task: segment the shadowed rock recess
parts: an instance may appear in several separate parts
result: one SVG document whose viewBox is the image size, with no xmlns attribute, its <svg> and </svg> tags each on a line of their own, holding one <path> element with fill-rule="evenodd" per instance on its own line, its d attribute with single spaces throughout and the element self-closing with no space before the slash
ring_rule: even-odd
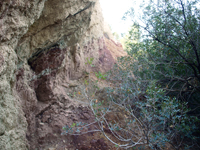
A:
<svg viewBox="0 0 200 150">
<path fill-rule="evenodd" d="M 70 150 L 79 149 L 107 149 L 111 148 L 105 139 L 94 135 L 73 136 L 61 135 L 62 127 L 71 124 L 76 121 L 79 121 L 87 123 L 91 122 L 95 119 L 89 107 L 85 106 L 81 103 L 76 102 L 69 97 L 67 91 L 73 86 L 69 86 L 84 77 L 84 73 L 89 69 L 86 64 L 87 58 L 94 58 L 95 71 L 107 71 L 111 69 L 117 57 L 125 55 L 122 47 L 119 43 L 117 44 L 109 38 L 110 31 L 104 27 L 104 22 L 99 2 L 98 0 L 1 0 L 0 3 L 0 150 L 22 150 L 31 149 L 29 150 L 50 149 Z M 115 56 L 114 48 L 118 51 L 117 56 Z"/>
</svg>

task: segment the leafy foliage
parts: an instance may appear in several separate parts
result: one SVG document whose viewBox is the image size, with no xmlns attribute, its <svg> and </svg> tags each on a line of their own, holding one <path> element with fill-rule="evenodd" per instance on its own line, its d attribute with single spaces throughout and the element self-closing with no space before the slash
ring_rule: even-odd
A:
<svg viewBox="0 0 200 150">
<path fill-rule="evenodd" d="M 195 108 L 200 106 L 200 102 L 195 100 L 200 98 L 200 29 L 200 15 L 198 6 L 199 2 L 194 0 L 190 1 L 174 0 L 176 1 L 163 0 L 156 4 L 153 2 L 148 3 L 144 3 L 142 8 L 143 10 L 140 23 L 135 23 L 133 27 L 130 32 L 134 33 L 132 37 L 131 35 L 125 44 L 130 55 L 134 57 L 135 60 L 139 61 L 141 65 L 145 66 L 147 63 L 149 68 L 153 73 L 151 76 L 153 80 L 154 79 L 159 80 L 160 85 L 165 89 L 168 95 L 175 96 L 183 101 L 187 101 L 192 109 L 196 109 L 194 113 L 198 115 L 200 114 L 200 110 Z M 137 43 L 133 42 L 133 39 L 137 39 L 139 41 Z M 132 14 L 133 19 L 135 14 Z M 140 38 L 138 35 L 140 32 Z M 139 33 L 136 32 L 139 30 Z"/>
<path fill-rule="evenodd" d="M 193 134 L 198 127 L 194 124 L 198 122 L 198 118 L 194 116 L 189 116 L 188 113 L 190 109 L 187 102 L 183 102 L 179 100 L 175 97 L 167 96 L 166 91 L 158 83 L 159 80 L 154 80 L 154 72 L 148 69 L 152 67 L 156 64 L 148 64 L 148 60 L 144 59 L 139 61 L 134 61 L 136 60 L 130 56 L 119 59 L 119 63 L 117 67 L 116 65 L 114 72 L 110 74 L 110 80 L 114 81 L 120 85 L 111 90 L 108 95 L 109 95 L 113 102 L 128 110 L 132 116 L 135 116 L 130 124 L 134 123 L 141 127 L 136 130 L 141 130 L 142 134 L 140 134 L 138 138 L 143 138 L 143 143 L 149 145 L 153 149 L 161 149 L 165 147 L 166 143 L 170 143 L 175 149 L 180 149 L 184 144 L 182 140 L 185 138 L 190 139 L 195 143 L 196 138 Z M 131 125 L 133 127 L 127 130 L 130 134 L 135 129 L 135 125 Z M 115 95 L 113 95 L 113 91 L 115 91 Z M 138 120 L 135 123 L 134 120 Z"/>
</svg>

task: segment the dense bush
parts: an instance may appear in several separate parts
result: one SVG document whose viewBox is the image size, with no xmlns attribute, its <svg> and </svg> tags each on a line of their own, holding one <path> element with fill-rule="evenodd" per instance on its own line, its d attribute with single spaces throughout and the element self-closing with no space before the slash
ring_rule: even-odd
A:
<svg viewBox="0 0 200 150">
<path fill-rule="evenodd" d="M 130 33 L 129 39 L 127 41 L 127 49 L 130 55 L 132 56 L 141 63 L 141 59 L 147 59 L 150 66 L 150 70 L 154 72 L 152 78 L 158 80 L 162 86 L 168 93 L 168 95 L 172 95 L 177 97 L 179 99 L 189 102 L 191 107 L 196 110 L 199 116 L 200 112 L 195 109 L 195 106 L 199 107 L 200 101 L 199 102 L 200 96 L 198 93 L 200 93 L 200 15 L 200 11 L 198 7 L 199 2 L 194 0 L 192 1 L 187 1 L 177 0 L 173 1 L 167 0 L 163 0 L 156 4 L 152 2 L 148 4 L 143 4 L 143 14 L 140 23 L 135 23 Z M 133 39 L 137 39 L 137 43 L 133 42 L 132 38 Z M 131 14 L 133 18 L 135 14 Z M 139 29 L 142 32 L 138 32 Z"/>
<path fill-rule="evenodd" d="M 124 67 L 127 78 L 120 77 L 123 81 L 121 82 L 128 81 L 120 86 L 123 87 L 127 87 L 131 83 L 130 79 L 134 80 L 135 83 L 128 88 L 135 87 L 131 92 L 132 95 L 136 91 L 140 94 L 135 97 L 139 97 L 141 94 L 145 95 L 145 101 L 141 102 L 136 101 L 137 105 L 143 113 L 147 113 L 152 116 L 158 116 L 162 118 L 162 113 L 171 112 L 170 117 L 164 116 L 165 119 L 173 121 L 178 119 L 171 117 L 172 116 L 180 117 L 180 112 L 184 112 L 186 120 L 181 117 L 180 125 L 176 124 L 176 133 L 180 133 L 178 138 L 184 140 L 183 135 L 188 136 L 184 133 L 190 133 L 191 142 L 195 142 L 194 138 L 194 134 L 191 134 L 191 130 L 199 134 L 199 131 L 195 130 L 196 126 L 188 127 L 191 125 L 198 125 L 197 121 L 200 114 L 200 18 L 199 1 L 187 1 L 177 0 L 173 1 L 167 0 L 162 0 L 156 4 L 152 1 L 149 3 L 143 3 L 142 6 L 143 13 L 140 17 L 139 23 L 134 23 L 129 33 L 126 43 L 126 48 L 130 56 L 123 58 L 121 58 L 117 78 L 120 74 L 124 74 Z M 159 113 L 152 115 L 151 114 L 155 112 L 151 109 L 156 107 L 151 102 L 153 98 L 148 96 L 153 93 L 157 97 L 155 102 Z M 179 149 L 181 145 L 180 143 L 175 146 L 174 144 L 175 139 L 167 137 L 175 148 Z M 133 8 L 129 13 L 134 21 L 134 10 Z M 171 134 L 169 129 L 167 133 L 162 133 L 166 136 Z M 166 124 L 163 124 L 163 129 L 167 130 Z M 153 87 L 156 86 L 156 88 L 151 88 L 151 94 L 149 92 L 149 87 Z M 142 109 L 141 104 L 144 106 L 149 106 Z M 135 93 L 131 99 L 133 100 L 135 96 Z M 160 96 L 160 91 L 164 95 Z M 191 121 L 186 119 L 193 118 Z M 161 107 L 165 105 L 165 109 Z M 190 128 L 190 132 L 186 131 Z M 167 110 L 172 109 L 173 111 Z"/>
<path fill-rule="evenodd" d="M 158 77 L 156 77 L 152 68 L 156 69 L 156 65 L 152 61 L 151 63 L 146 59 L 144 57 L 139 60 L 135 60 L 134 57 L 127 56 L 119 60 L 118 66 L 116 66 L 114 71 L 109 76 L 109 80 L 115 82 L 114 84 L 118 86 L 109 90 L 108 94 L 111 100 L 115 103 L 123 107 L 133 116 L 134 116 L 129 124 L 128 133 L 132 133 L 134 136 L 133 130 L 141 130 L 142 134 L 138 135 L 138 139 L 143 138 L 143 143 L 148 145 L 153 149 L 163 149 L 168 142 L 171 146 L 176 149 L 180 149 L 184 147 L 190 147 L 191 145 L 195 145 L 198 140 L 194 135 L 197 129 L 198 118 L 192 115 L 188 115 L 188 113 L 191 109 L 189 107 L 188 102 L 185 102 L 173 96 L 167 94 L 167 90 L 164 90 L 158 79 L 154 79 Z M 190 143 L 185 143 L 184 139 L 190 140 Z M 141 127 L 136 129 L 134 123 Z"/>
</svg>

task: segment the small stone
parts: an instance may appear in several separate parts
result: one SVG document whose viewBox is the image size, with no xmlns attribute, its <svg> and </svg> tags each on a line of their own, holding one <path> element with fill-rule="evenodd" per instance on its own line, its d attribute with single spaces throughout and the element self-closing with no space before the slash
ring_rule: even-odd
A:
<svg viewBox="0 0 200 150">
<path fill-rule="evenodd" d="M 56 148 L 50 148 L 47 150 L 56 150 Z"/>
<path fill-rule="evenodd" d="M 79 86 L 75 83 L 71 83 L 70 82 L 69 87 L 76 87 Z"/>
<path fill-rule="evenodd" d="M 41 123 L 38 124 L 43 125 L 45 124 L 41 122 Z"/>
</svg>

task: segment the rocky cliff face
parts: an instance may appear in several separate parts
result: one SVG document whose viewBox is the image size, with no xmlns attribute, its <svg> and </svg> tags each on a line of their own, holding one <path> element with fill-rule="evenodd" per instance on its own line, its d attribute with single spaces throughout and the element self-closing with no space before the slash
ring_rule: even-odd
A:
<svg viewBox="0 0 200 150">
<path fill-rule="evenodd" d="M 110 40 L 105 34 L 102 14 L 98 0 L 4 0 L 0 1 L 0 115 L 0 149 L 17 149 L 21 150 L 28 149 L 46 149 L 52 146 L 62 149 L 66 148 L 70 149 L 80 148 L 81 145 L 77 137 L 60 136 L 62 127 L 75 121 L 80 120 L 87 123 L 94 119 L 88 107 L 75 101 L 69 97 L 69 92 L 76 88 L 83 77 L 85 72 L 89 69 L 86 64 L 87 58 L 94 58 L 95 70 L 107 71 L 112 67 L 118 54 L 125 55 L 124 51 L 121 51 L 116 55 L 108 49 L 117 49 L 122 50 L 121 45 L 117 45 L 114 41 Z M 101 143 L 105 146 L 104 140 L 96 141 Z M 90 140 L 87 140 L 91 146 L 92 147 Z M 82 145 L 87 144 L 83 142 Z"/>
</svg>

